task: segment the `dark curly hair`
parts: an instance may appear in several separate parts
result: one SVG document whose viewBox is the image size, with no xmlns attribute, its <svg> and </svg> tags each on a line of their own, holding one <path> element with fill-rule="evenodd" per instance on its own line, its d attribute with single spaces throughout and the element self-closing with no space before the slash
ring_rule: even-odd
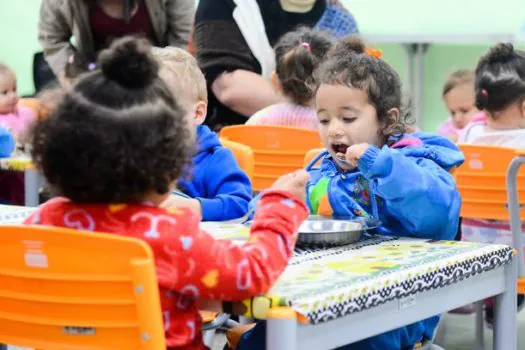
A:
<svg viewBox="0 0 525 350">
<path fill-rule="evenodd" d="M 169 192 L 172 184 L 179 178 L 190 163 L 193 140 L 193 134 L 184 112 L 176 103 L 173 96 L 158 75 L 158 66 L 150 52 L 150 47 L 146 40 L 126 37 L 117 41 L 108 49 L 102 52 L 98 62 L 100 69 L 84 76 L 67 92 L 50 117 L 37 125 L 33 131 L 33 142 L 32 155 L 36 165 L 43 173 L 54 190 L 76 202 L 95 203 L 120 203 L 141 201 L 146 194 L 153 192 L 161 194 Z"/>
<path fill-rule="evenodd" d="M 333 47 L 333 42 L 328 34 L 310 29 L 305 27 L 301 27 L 294 31 L 286 33 L 281 38 L 275 46 L 276 66 L 276 73 L 279 79 L 284 95 L 288 97 L 295 103 L 299 105 L 309 105 L 314 96 L 314 92 L 312 88 L 313 76 L 313 72 L 317 67 L 325 58 L 328 52 Z"/>
<path fill-rule="evenodd" d="M 316 89 L 322 84 L 341 85 L 366 90 L 369 101 L 376 109 L 379 121 L 384 125 L 380 132 L 385 141 L 391 136 L 400 135 L 406 132 L 408 126 L 411 122 L 409 112 L 403 109 L 402 96 L 402 88 L 399 76 L 395 70 L 383 60 L 366 53 L 365 46 L 360 38 L 353 35 L 343 39 L 328 53 L 328 57 L 315 72 Z M 392 118 L 387 112 L 394 108 L 400 110 L 400 118 Z"/>
<path fill-rule="evenodd" d="M 507 43 L 500 43 L 489 49 L 488 53 L 479 60 L 475 73 L 476 106 L 481 110 L 486 110 L 490 112 L 499 111 L 503 109 L 512 103 L 518 101 L 525 99 L 525 52 L 514 50 L 513 44 Z"/>
</svg>

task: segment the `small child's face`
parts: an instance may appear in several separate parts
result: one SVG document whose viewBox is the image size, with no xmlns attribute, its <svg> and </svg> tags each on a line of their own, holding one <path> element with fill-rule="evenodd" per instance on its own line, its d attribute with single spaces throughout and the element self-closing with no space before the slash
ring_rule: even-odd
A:
<svg viewBox="0 0 525 350">
<path fill-rule="evenodd" d="M 16 83 L 16 79 L 12 73 L 8 73 L 0 75 L 0 114 L 12 113 L 15 109 L 18 102 L 18 97 Z"/>
<path fill-rule="evenodd" d="M 344 85 L 330 85 L 324 84 L 319 87 L 316 96 L 316 105 L 319 122 L 319 130 L 322 142 L 333 157 L 337 160 L 336 154 L 341 153 L 345 154 L 346 150 L 349 146 L 362 143 L 366 143 L 382 147 L 383 140 L 380 136 L 381 125 L 378 119 L 376 108 L 369 103 L 367 92 L 361 89 L 351 88 Z M 344 168 L 344 164 L 338 164 Z"/>
<path fill-rule="evenodd" d="M 453 124 L 458 129 L 463 129 L 468 123 L 472 116 L 479 112 L 475 105 L 475 97 L 473 85 L 470 83 L 466 83 L 457 86 L 444 95 L 444 100 L 447 107 L 451 114 Z"/>
</svg>

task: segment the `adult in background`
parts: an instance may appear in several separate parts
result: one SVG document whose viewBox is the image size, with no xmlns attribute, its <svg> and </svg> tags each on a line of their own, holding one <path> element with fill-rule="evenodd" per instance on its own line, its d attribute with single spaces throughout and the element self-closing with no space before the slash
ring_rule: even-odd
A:
<svg viewBox="0 0 525 350">
<path fill-rule="evenodd" d="M 173 46 L 186 49 L 194 16 L 194 0 L 42 0 L 38 30 L 38 38 L 44 50 L 45 59 L 56 76 L 62 81 L 66 64 L 73 57 L 81 61 L 95 62 L 97 53 L 108 46 L 113 39 L 129 35 L 135 35 L 146 37 L 154 46 Z M 71 41 L 74 36 L 74 45 Z"/>
<path fill-rule="evenodd" d="M 272 48 L 281 36 L 299 26 L 314 27 L 328 31 L 337 36 L 357 32 L 354 18 L 335 0 L 200 0 L 197 9 L 193 39 L 197 60 L 206 77 L 209 93 L 208 117 L 205 122 L 214 130 L 220 130 L 224 125 L 244 124 L 249 116 L 270 105 L 280 102 L 282 98 L 272 88 L 269 78 L 275 67 L 275 56 Z M 338 28 L 331 28 L 335 23 Z"/>
</svg>

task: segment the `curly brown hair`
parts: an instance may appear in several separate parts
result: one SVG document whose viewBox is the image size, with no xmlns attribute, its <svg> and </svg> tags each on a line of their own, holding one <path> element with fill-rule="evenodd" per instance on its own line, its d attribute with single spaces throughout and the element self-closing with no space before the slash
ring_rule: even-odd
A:
<svg viewBox="0 0 525 350">
<path fill-rule="evenodd" d="M 356 36 L 350 36 L 343 39 L 328 53 L 328 57 L 315 72 L 315 83 L 317 89 L 321 84 L 342 85 L 365 90 L 368 96 L 369 102 L 376 108 L 379 121 L 384 125 L 380 132 L 385 141 L 392 136 L 401 135 L 406 132 L 408 127 L 412 122 L 410 115 L 404 107 L 402 99 L 402 87 L 400 78 L 396 71 L 382 59 L 374 57 L 366 53 L 365 46 L 361 39 Z M 400 111 L 399 118 L 393 118 L 388 112 L 394 108 Z"/>
<path fill-rule="evenodd" d="M 32 155 L 36 165 L 44 174 L 49 184 L 60 194 L 77 202 L 100 203 L 121 203 L 142 201 L 146 194 L 153 192 L 164 194 L 170 191 L 172 184 L 179 178 L 190 163 L 193 140 L 193 134 L 184 112 L 176 103 L 170 91 L 158 75 L 158 66 L 151 54 L 147 41 L 128 37 L 118 40 L 107 50 L 100 54 L 99 69 L 84 76 L 65 95 L 49 118 L 39 123 L 33 131 L 33 144 Z"/>
</svg>

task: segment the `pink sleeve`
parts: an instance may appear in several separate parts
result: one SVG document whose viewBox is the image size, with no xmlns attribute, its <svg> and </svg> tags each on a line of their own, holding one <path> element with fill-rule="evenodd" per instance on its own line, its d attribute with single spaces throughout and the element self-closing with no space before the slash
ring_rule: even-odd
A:
<svg viewBox="0 0 525 350">
<path fill-rule="evenodd" d="M 452 134 L 457 134 L 458 132 L 457 128 L 455 128 L 452 122 L 452 120 L 449 116 L 449 118 L 439 126 L 438 125 L 437 132 L 440 134 L 447 137 Z"/>
</svg>

